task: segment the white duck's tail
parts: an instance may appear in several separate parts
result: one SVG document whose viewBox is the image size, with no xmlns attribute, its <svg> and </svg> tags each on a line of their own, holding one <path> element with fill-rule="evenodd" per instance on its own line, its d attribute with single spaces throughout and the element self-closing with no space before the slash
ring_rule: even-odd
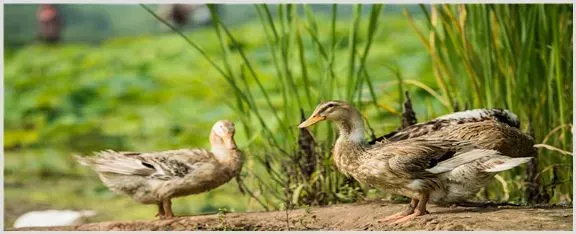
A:
<svg viewBox="0 0 576 234">
<path fill-rule="evenodd" d="M 120 174 L 127 175 L 142 175 L 144 176 L 153 174 L 156 170 L 152 167 L 148 167 L 139 160 L 134 158 L 124 156 L 120 153 L 112 151 L 103 151 L 96 154 L 96 156 L 90 157 L 82 157 L 75 155 L 74 156 L 79 163 L 83 165 L 87 166 L 91 168 L 97 172 L 103 172 Z"/>
</svg>

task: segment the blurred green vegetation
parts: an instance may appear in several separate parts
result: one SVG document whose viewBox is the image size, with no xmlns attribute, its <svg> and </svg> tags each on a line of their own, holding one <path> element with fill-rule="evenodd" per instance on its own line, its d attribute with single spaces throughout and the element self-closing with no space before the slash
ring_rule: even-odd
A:
<svg viewBox="0 0 576 234">
<path fill-rule="evenodd" d="M 537 146 L 544 144 L 572 152 L 572 144 L 573 92 L 571 83 L 573 83 L 573 34 L 569 32 L 573 27 L 573 17 L 572 6 L 563 4 L 546 4 L 524 5 L 505 4 L 503 5 L 439 5 L 423 10 L 429 18 L 425 31 L 413 24 L 432 58 L 433 72 L 441 92 L 440 102 L 444 103 L 447 111 L 453 111 L 451 103 L 461 106 L 468 104 L 473 108 L 490 107 L 498 107 L 505 108 L 517 114 L 523 124 L 524 129 L 534 135 Z M 513 169 L 500 174 L 501 180 L 488 187 L 490 199 L 519 200 L 521 193 L 527 192 L 523 200 L 532 203 L 566 203 L 571 201 L 573 188 L 572 177 L 573 156 L 541 148 L 536 159 L 524 166 Z"/>
<path fill-rule="evenodd" d="M 269 13 L 276 18 L 272 23 L 265 17 L 259 18 L 255 6 L 246 6 L 253 18 L 245 24 L 230 23 L 224 18 L 216 28 L 200 28 L 184 34 L 220 66 L 226 76 L 235 77 L 234 81 L 228 80 L 184 40 L 176 34 L 115 37 L 98 45 L 81 43 L 50 46 L 35 44 L 8 51 L 5 58 L 5 121 L 4 125 L 5 169 L 5 203 L 6 209 L 5 222 L 8 227 L 18 215 L 16 206 L 35 208 L 45 206 L 64 209 L 92 209 L 102 212 L 95 220 L 130 219 L 153 219 L 155 207 L 138 204 L 125 196 L 114 195 L 103 186 L 94 173 L 73 161 L 70 154 L 89 154 L 93 151 L 104 149 L 136 151 L 153 151 L 187 147 L 207 147 L 209 128 L 217 119 L 232 119 L 237 125 L 236 141 L 248 156 L 243 172 L 244 179 L 255 196 L 265 197 L 270 207 L 281 208 L 288 194 L 266 172 L 266 161 L 275 163 L 275 170 L 282 170 L 280 165 L 289 155 L 279 154 L 279 150 L 294 153 L 297 141 L 297 125 L 300 121 L 300 107 L 308 114 L 321 98 L 347 99 L 358 105 L 378 137 L 400 126 L 402 90 L 409 90 L 419 122 L 453 111 L 449 94 L 458 96 L 461 107 L 468 101 L 475 107 L 487 106 L 512 108 L 499 94 L 491 98 L 492 102 L 476 100 L 466 83 L 469 79 L 456 79 L 462 86 L 450 84 L 450 92 L 443 91 L 443 83 L 438 80 L 437 68 L 414 26 L 427 38 L 430 30 L 426 14 L 411 14 L 412 20 L 385 6 L 378 18 L 371 20 L 372 5 L 361 8 L 339 7 L 337 14 L 349 15 L 332 19 L 330 5 L 293 15 L 293 8 L 270 6 Z M 177 215 L 217 212 L 220 207 L 235 211 L 262 210 L 261 206 L 251 197 L 240 193 L 234 181 L 208 193 L 175 199 L 174 210 Z M 552 104 L 531 116 L 532 127 L 538 128 L 537 142 L 542 142 L 542 133 L 551 131 L 559 119 Z M 314 128 L 314 135 L 321 145 L 325 169 L 332 170 L 329 149 L 335 134 L 328 124 Z M 531 103 L 521 104 L 526 96 L 540 95 L 528 90 L 523 94 L 508 93 L 514 99 L 512 110 L 520 115 L 525 128 Z M 506 175 L 511 191 L 507 195 L 510 200 L 520 200 L 523 168 Z M 565 175 L 572 171 L 564 167 L 553 170 L 546 167 L 553 164 L 564 165 L 572 158 L 547 152 L 549 163 L 539 169 L 553 176 L 561 170 Z M 554 201 L 571 200 L 571 177 L 565 176 Z M 496 179 L 491 188 L 491 198 L 501 200 L 505 198 L 501 184 Z M 459 65 L 462 60 L 453 52 L 451 59 L 455 78 L 465 73 Z M 556 138 L 549 144 L 571 150 L 571 133 L 567 130 L 564 137 L 568 143 L 557 145 L 564 138 Z M 353 188 L 338 194 L 341 203 L 356 198 Z M 349 183 L 336 173 L 330 172 L 332 177 L 327 179 L 338 186 Z M 564 104 L 564 124 L 570 124 L 572 102 Z M 572 76 L 564 75 L 562 86 L 571 95 Z M 546 125 L 536 124 L 540 115 L 549 120 Z M 272 25 L 278 29 L 279 39 L 273 39 Z M 241 92 L 249 96 L 251 101 L 239 99 Z M 484 92 L 499 92 L 486 85 Z M 299 190 L 297 184 L 292 183 L 290 191 Z M 560 59 L 571 64 L 572 56 Z M 382 196 L 369 190 L 367 196 Z M 520 76 L 527 86 L 528 76 Z M 148 14 L 147 22 L 157 20 Z M 279 141 L 279 147 L 272 146 L 272 141 Z M 351 33 L 355 20 L 359 26 Z M 305 85 L 304 77 L 309 78 L 310 85 Z M 278 179 L 286 179 L 290 175 L 280 175 Z M 240 85 L 240 93 L 232 84 Z M 522 91 L 522 85 L 513 87 Z"/>
<path fill-rule="evenodd" d="M 146 34 L 155 34 L 169 31 L 168 27 L 162 25 L 139 6 L 135 4 L 54 4 L 61 12 L 65 25 L 62 37 L 64 42 L 87 43 L 94 43 L 121 36 L 130 36 Z M 4 26 L 5 44 L 9 47 L 26 45 L 35 39 L 37 30 L 36 15 L 38 4 L 6 4 L 4 12 Z M 257 18 L 257 14 L 252 5 L 246 4 L 223 4 L 218 6 L 223 21 L 229 25 L 240 25 Z M 387 7 L 386 11 L 392 13 L 400 13 L 404 8 L 413 13 L 421 13 L 416 5 L 394 5 Z M 350 18 L 352 9 L 351 5 L 342 5 L 338 17 Z M 312 8 L 320 12 L 329 12 L 330 5 L 312 4 Z M 192 30 L 197 27 L 192 20 L 184 30 Z M 146 4 L 156 11 L 159 4 Z M 275 6 L 271 11 L 275 13 Z"/>
</svg>

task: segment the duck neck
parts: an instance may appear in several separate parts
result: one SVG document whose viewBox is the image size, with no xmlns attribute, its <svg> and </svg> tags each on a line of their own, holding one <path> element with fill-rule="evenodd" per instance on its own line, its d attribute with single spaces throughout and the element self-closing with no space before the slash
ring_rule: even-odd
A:
<svg viewBox="0 0 576 234">
<path fill-rule="evenodd" d="M 229 170 L 230 172 L 234 174 L 238 171 L 239 171 L 242 165 L 243 159 L 242 155 L 240 151 L 236 149 L 230 149 L 223 146 L 217 146 L 213 145 L 211 151 L 214 155 L 216 160 L 225 168 Z"/>
<path fill-rule="evenodd" d="M 364 137 L 364 125 L 361 116 L 359 112 L 355 110 L 351 110 L 351 114 L 349 118 L 342 120 L 335 121 L 336 125 L 339 130 L 339 134 L 338 141 L 350 143 L 355 144 L 362 144 Z"/>
<path fill-rule="evenodd" d="M 336 125 L 339 130 L 339 136 L 334 147 L 334 151 L 333 153 L 335 162 L 340 171 L 346 174 L 350 175 L 350 172 L 354 170 L 358 165 L 359 156 L 363 151 L 364 125 L 360 114 L 355 109 L 350 117 L 345 120 L 335 121 Z"/>
</svg>

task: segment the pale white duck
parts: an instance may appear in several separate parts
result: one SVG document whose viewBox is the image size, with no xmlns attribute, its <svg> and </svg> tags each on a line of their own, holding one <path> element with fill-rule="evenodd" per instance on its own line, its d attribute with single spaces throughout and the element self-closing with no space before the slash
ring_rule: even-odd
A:
<svg viewBox="0 0 576 234">
<path fill-rule="evenodd" d="M 145 153 L 127 152 L 117 152 L 110 150 L 99 152 L 93 157 L 76 157 L 81 164 L 88 166 L 95 170 L 104 184 L 113 192 L 130 196 L 135 200 L 144 204 L 158 204 L 158 215 L 161 219 L 174 217 L 170 203 L 172 198 L 205 192 L 220 186 L 239 174 L 243 163 L 242 153 L 238 150 L 234 140 L 235 127 L 231 121 L 222 120 L 215 123 L 210 134 L 211 151 L 200 149 L 184 149 Z"/>
</svg>

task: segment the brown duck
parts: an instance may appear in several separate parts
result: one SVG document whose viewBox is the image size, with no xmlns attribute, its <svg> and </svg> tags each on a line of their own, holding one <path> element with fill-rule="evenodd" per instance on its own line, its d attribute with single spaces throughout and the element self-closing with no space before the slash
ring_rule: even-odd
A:
<svg viewBox="0 0 576 234">
<path fill-rule="evenodd" d="M 468 141 L 454 140 L 435 137 L 420 137 L 371 145 L 364 142 L 364 126 L 360 113 L 350 105 L 341 101 L 328 101 L 318 105 L 310 117 L 299 125 L 300 128 L 308 127 L 324 119 L 333 122 L 339 130 L 339 136 L 334 146 L 333 156 L 336 167 L 343 173 L 352 177 L 362 183 L 412 198 L 411 202 L 406 210 L 385 218 L 384 221 L 394 221 L 398 223 L 410 220 L 417 216 L 426 214 L 426 204 L 430 199 L 439 198 L 452 193 L 460 192 L 458 186 L 449 186 L 458 184 L 449 180 L 457 176 L 462 177 L 460 181 L 464 181 L 470 177 L 474 178 L 479 170 L 483 173 L 490 174 L 509 169 L 528 161 L 531 158 L 512 158 L 505 156 L 494 150 L 481 149 L 476 145 Z M 469 168 L 476 168 L 472 173 L 468 173 Z"/>
<path fill-rule="evenodd" d="M 233 138 L 235 131 L 234 124 L 226 119 L 215 123 L 210 134 L 211 151 L 200 149 L 184 149 L 145 153 L 117 152 L 111 150 L 99 152 L 93 157 L 76 157 L 81 164 L 88 166 L 95 170 L 104 184 L 113 192 L 130 196 L 135 200 L 144 204 L 158 204 L 158 216 L 162 219 L 174 217 L 171 207 L 171 198 L 200 193 L 213 189 L 227 182 L 240 172 L 243 161 L 243 155 L 237 148 Z"/>
<path fill-rule="evenodd" d="M 496 108 L 492 109 L 477 109 L 457 112 L 445 115 L 424 123 L 403 126 L 399 129 L 374 140 L 370 144 L 386 141 L 397 141 L 421 136 L 432 137 L 439 137 L 456 140 L 466 140 L 474 143 L 483 148 L 497 150 L 503 154 L 514 158 L 523 157 L 536 157 L 536 150 L 533 138 L 529 135 L 520 131 L 520 122 L 515 114 L 507 110 Z M 445 205 L 456 204 L 466 206 L 482 206 L 499 203 L 485 202 L 475 202 L 469 201 L 478 191 L 489 184 L 494 174 L 490 173 L 484 173 L 475 166 L 469 166 L 458 173 L 454 172 L 447 187 L 450 193 L 431 198 L 435 203 Z"/>
</svg>

